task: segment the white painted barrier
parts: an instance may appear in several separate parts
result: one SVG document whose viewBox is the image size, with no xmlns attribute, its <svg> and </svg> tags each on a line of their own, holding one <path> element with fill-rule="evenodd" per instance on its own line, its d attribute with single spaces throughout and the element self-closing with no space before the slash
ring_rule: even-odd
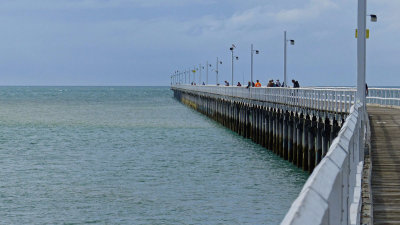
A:
<svg viewBox="0 0 400 225">
<path fill-rule="evenodd" d="M 369 88 L 367 99 L 367 103 L 374 104 L 389 106 L 400 106 L 400 89 L 398 88 Z"/>
<path fill-rule="evenodd" d="M 175 84 L 170 87 L 185 90 L 189 90 L 208 93 L 248 99 L 278 103 L 292 106 L 309 108 L 317 110 L 330 111 L 341 113 L 349 113 L 351 107 L 354 103 L 356 89 L 348 87 L 320 87 L 290 88 L 270 88 L 266 87 L 254 88 L 238 87 L 230 86 L 200 85 L 202 86 L 183 84 Z M 385 106 L 400 106 L 400 88 L 369 88 L 367 99 L 367 104 L 375 104 Z"/>
<path fill-rule="evenodd" d="M 311 174 L 298 197 L 294 202 L 280 225 L 316 225 L 325 224 L 330 225 L 359 224 L 360 219 L 361 197 L 361 182 L 362 164 L 364 149 L 364 139 L 365 125 L 363 122 L 364 113 L 361 104 L 357 104 L 351 108 L 351 112 L 339 133 L 337 137 L 333 142 L 327 154 Z"/>
<path fill-rule="evenodd" d="M 326 111 L 338 113 L 349 113 L 351 105 L 354 105 L 355 89 L 344 89 L 312 88 L 274 88 L 261 87 L 257 88 L 214 86 L 209 85 L 205 86 L 185 85 L 181 84 L 170 86 L 174 89 L 193 91 L 230 97 L 234 97 L 281 104 L 301 108 L 305 108 L 322 111 Z"/>
</svg>

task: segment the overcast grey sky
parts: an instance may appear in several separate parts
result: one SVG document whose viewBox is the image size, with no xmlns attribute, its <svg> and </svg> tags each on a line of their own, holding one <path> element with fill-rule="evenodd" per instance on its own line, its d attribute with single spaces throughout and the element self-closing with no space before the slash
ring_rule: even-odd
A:
<svg viewBox="0 0 400 225">
<path fill-rule="evenodd" d="M 296 45 L 288 47 L 288 78 L 295 78 L 303 85 L 354 85 L 356 81 L 356 40 L 354 36 L 357 12 L 357 0 L 216 0 L 1 0 L 0 5 L 0 85 L 169 85 L 170 75 L 174 70 L 189 68 L 207 61 L 215 65 L 217 55 L 223 62 L 220 71 L 220 80 L 230 80 L 230 53 L 229 48 L 233 42 L 237 47 L 236 51 L 240 59 L 236 62 L 235 77 L 240 80 L 249 80 L 250 68 L 250 43 L 262 53 L 255 56 L 255 79 L 259 79 L 264 83 L 269 79 L 283 78 L 283 31 L 288 30 L 288 38 L 296 40 Z M 368 22 L 367 26 L 371 31 L 371 36 L 367 43 L 367 82 L 371 85 L 391 85 L 400 86 L 399 72 L 400 66 L 400 0 L 368 0 L 368 13 L 378 14 L 378 23 Z M 215 74 L 210 72 L 210 81 L 215 81 Z"/>
</svg>

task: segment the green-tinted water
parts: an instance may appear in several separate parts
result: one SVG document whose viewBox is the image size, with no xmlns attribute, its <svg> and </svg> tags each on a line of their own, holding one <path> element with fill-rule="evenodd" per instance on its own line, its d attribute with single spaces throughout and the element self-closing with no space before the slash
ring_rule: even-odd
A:
<svg viewBox="0 0 400 225">
<path fill-rule="evenodd" d="M 189 109 L 172 98 L 172 93 L 168 88 L 120 87 L 0 87 L 0 199 L 0 223 L 7 224 L 204 224 L 278 224 L 298 194 L 307 177 L 305 173 L 268 151 L 228 130 L 202 115 Z"/>
</svg>

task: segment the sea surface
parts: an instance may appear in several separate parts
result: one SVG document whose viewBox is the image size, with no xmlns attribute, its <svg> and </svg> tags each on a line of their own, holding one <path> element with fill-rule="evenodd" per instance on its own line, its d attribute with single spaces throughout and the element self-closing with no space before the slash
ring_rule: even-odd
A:
<svg viewBox="0 0 400 225">
<path fill-rule="evenodd" d="M 176 101 L 168 87 L 0 87 L 0 224 L 279 224 L 309 175 L 268 151 Z"/>
</svg>

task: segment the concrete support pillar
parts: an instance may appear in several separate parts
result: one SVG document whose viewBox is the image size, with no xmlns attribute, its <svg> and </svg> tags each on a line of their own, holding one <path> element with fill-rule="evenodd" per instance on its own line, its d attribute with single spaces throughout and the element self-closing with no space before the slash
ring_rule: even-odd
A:
<svg viewBox="0 0 400 225">
<path fill-rule="evenodd" d="M 278 124 L 278 138 L 279 154 L 282 158 L 283 156 L 283 126 L 284 114 L 283 110 L 279 110 L 278 119 L 279 117 Z"/>
<path fill-rule="evenodd" d="M 265 124 L 266 118 L 265 113 L 266 115 L 266 108 L 263 106 L 261 110 L 261 145 L 264 147 L 266 147 L 265 142 Z"/>
<path fill-rule="evenodd" d="M 269 108 L 266 109 L 265 118 L 266 116 L 265 122 L 266 120 L 265 129 L 265 147 L 270 150 L 272 150 L 268 147 L 270 147 L 269 142 L 270 144 L 269 140 L 270 130 L 270 113 Z"/>
<path fill-rule="evenodd" d="M 287 124 L 288 132 L 287 137 L 288 135 L 288 148 L 288 161 L 291 162 L 293 161 L 293 114 L 291 111 L 288 115 L 288 120 Z"/>
<path fill-rule="evenodd" d="M 250 113 L 251 113 L 250 109 L 250 105 L 248 104 L 246 104 L 246 138 L 251 138 L 250 127 L 251 129 L 251 123 L 250 121 L 251 117 Z"/>
<path fill-rule="evenodd" d="M 308 171 L 309 166 L 308 165 L 308 155 L 309 157 L 308 148 L 308 137 L 310 126 L 311 121 L 310 120 L 310 116 L 307 114 L 305 117 L 303 125 L 302 145 L 302 168 L 304 171 Z"/>
<path fill-rule="evenodd" d="M 277 118 L 277 113 L 275 108 L 273 111 L 273 149 L 272 149 L 275 154 L 279 153 L 278 152 L 277 141 L 277 126 L 278 128 L 277 123 L 278 123 Z"/>
<path fill-rule="evenodd" d="M 269 112 L 268 111 L 269 117 L 269 126 L 268 131 L 269 129 L 268 140 L 268 149 L 272 151 L 273 151 L 273 112 L 271 108 Z"/>
<path fill-rule="evenodd" d="M 333 119 L 332 124 L 332 128 L 330 138 L 331 139 L 330 142 L 331 144 L 336 137 L 337 137 L 338 133 L 340 130 L 341 129 L 339 125 L 337 120 L 335 119 Z"/>
<path fill-rule="evenodd" d="M 297 126 L 297 151 L 296 160 L 297 164 L 296 164 L 300 169 L 302 165 L 302 158 L 301 160 L 302 154 L 302 140 L 303 132 L 304 116 L 302 112 L 299 117 L 299 120 Z"/>
<path fill-rule="evenodd" d="M 260 138 L 259 132 L 260 124 L 260 110 L 258 105 L 256 105 L 256 122 L 255 126 L 256 124 L 255 129 L 256 127 L 255 132 L 256 136 L 255 139 L 257 144 L 261 143 L 259 142 Z"/>
<path fill-rule="evenodd" d="M 263 111 L 262 106 L 259 106 L 259 118 L 258 122 L 259 120 L 258 129 L 258 144 L 262 145 L 263 143 L 262 141 L 263 137 L 262 133 L 263 129 L 262 130 L 263 120 Z"/>
<path fill-rule="evenodd" d="M 326 155 L 329 149 L 330 133 L 330 123 L 329 118 L 326 117 L 324 123 L 324 128 L 322 134 L 322 159 Z"/>
<path fill-rule="evenodd" d="M 315 154 L 316 156 L 315 147 L 315 143 L 316 143 L 315 139 L 316 127 L 317 125 L 315 116 L 312 116 L 311 122 L 310 125 L 308 132 L 308 171 L 311 173 L 313 170 L 315 166 Z"/>
<path fill-rule="evenodd" d="M 322 159 L 322 134 L 324 126 L 324 124 L 321 117 L 319 117 L 317 123 L 316 141 L 315 151 L 316 153 L 316 159 L 315 166 L 317 166 Z"/>
<path fill-rule="evenodd" d="M 297 113 L 295 113 L 293 120 L 293 159 L 292 161 L 294 165 L 297 165 L 297 151 L 298 141 L 297 137 L 298 129 L 299 117 Z"/>
<path fill-rule="evenodd" d="M 286 160 L 288 160 L 288 120 L 289 114 L 287 110 L 284 112 L 283 121 L 283 130 L 282 134 L 283 138 L 283 146 L 282 144 L 283 152 L 283 158 Z"/>
</svg>

